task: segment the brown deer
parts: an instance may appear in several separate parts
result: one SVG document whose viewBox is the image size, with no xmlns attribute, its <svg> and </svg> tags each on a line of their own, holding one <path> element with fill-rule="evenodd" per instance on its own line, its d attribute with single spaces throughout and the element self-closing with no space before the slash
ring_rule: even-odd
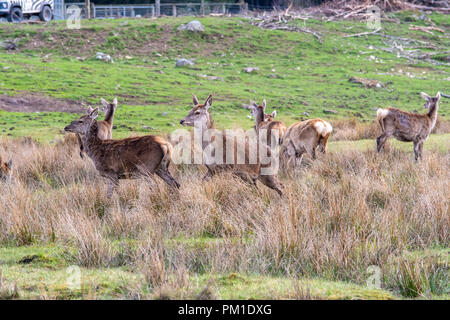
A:
<svg viewBox="0 0 450 320">
<path fill-rule="evenodd" d="M 104 120 L 98 122 L 99 129 L 98 132 L 98 138 L 102 140 L 112 139 L 112 132 L 114 116 L 115 111 L 117 107 L 117 100 L 115 97 L 112 103 L 108 103 L 105 99 L 101 98 L 101 102 L 103 106 L 102 110 L 105 114 Z M 76 134 L 80 147 L 80 157 L 84 159 L 84 147 L 82 142 L 82 138 L 80 134 Z M 86 117 L 90 113 L 94 110 L 92 107 L 88 106 L 87 113 Z"/>
<path fill-rule="evenodd" d="M 257 138 L 253 146 L 248 140 L 243 147 L 245 160 L 242 164 L 237 161 L 238 156 L 237 151 L 238 146 L 235 142 L 233 136 L 228 136 L 221 131 L 215 138 L 219 142 L 221 138 L 223 150 L 216 150 L 214 145 L 207 137 L 207 130 L 214 129 L 213 120 L 209 111 L 212 105 L 212 95 L 209 95 L 203 104 L 200 104 L 196 96 L 193 95 L 193 107 L 187 116 L 180 120 L 180 124 L 184 126 L 190 126 L 201 127 L 202 141 L 202 149 L 204 152 L 206 148 L 213 148 L 214 153 L 218 152 L 223 154 L 223 164 L 215 162 L 206 165 L 208 171 L 204 177 L 205 180 L 210 178 L 217 173 L 227 171 L 231 172 L 246 181 L 251 183 L 256 187 L 257 180 L 275 191 L 282 197 L 282 187 L 273 171 L 269 172 L 264 172 L 271 166 L 272 162 L 269 164 L 261 164 L 261 156 L 259 152 L 259 146 Z M 227 163 L 226 158 L 227 137 L 233 141 L 233 159 L 232 163 Z M 251 163 L 250 158 L 250 152 L 256 148 L 258 149 L 255 163 Z M 267 147 L 261 147 L 267 154 L 270 158 L 270 149 Z"/>
<path fill-rule="evenodd" d="M 435 97 L 431 97 L 422 91 L 421 95 L 426 101 L 423 107 L 429 110 L 426 114 L 417 114 L 404 111 L 395 108 L 379 109 L 377 111 L 377 120 L 383 133 L 376 139 L 377 145 L 377 151 L 380 152 L 389 137 L 394 136 L 397 140 L 405 142 L 413 142 L 415 158 L 417 160 L 422 159 L 422 154 L 423 144 L 433 129 L 436 123 L 439 105 L 438 105 L 441 95 L 439 91 Z"/>
<path fill-rule="evenodd" d="M 266 104 L 265 98 L 261 106 L 257 105 L 255 102 L 251 102 L 251 105 L 246 107 L 251 110 L 252 114 L 255 119 L 255 124 L 254 129 L 259 133 L 260 131 L 264 132 L 264 129 L 267 135 L 266 140 L 268 146 L 272 146 L 272 139 L 277 139 L 276 143 L 281 145 L 281 140 L 287 129 L 283 122 L 279 121 L 273 121 L 277 114 L 275 110 L 270 114 L 265 114 Z"/>
<path fill-rule="evenodd" d="M 316 159 L 316 149 L 319 148 L 319 152 L 326 153 L 326 148 L 329 136 L 331 135 L 332 127 L 328 122 L 321 119 L 311 119 L 292 124 L 287 130 L 283 137 L 280 151 L 283 165 L 288 166 L 293 160 L 295 164 L 300 163 L 305 153 L 309 154 L 314 159 Z"/>
<path fill-rule="evenodd" d="M 151 173 L 155 173 L 165 181 L 170 186 L 178 189 L 180 186 L 177 181 L 173 178 L 169 171 L 169 165 L 171 161 L 172 147 L 170 143 L 158 136 L 149 135 L 145 136 L 128 138 L 119 140 L 103 140 L 98 137 L 98 133 L 100 128 L 96 119 L 98 115 L 98 107 L 91 112 L 91 113 L 72 122 L 65 130 L 77 133 L 81 135 L 86 154 L 92 159 L 96 168 L 102 177 L 106 178 L 108 182 L 108 186 L 107 197 L 111 198 L 113 191 L 117 187 L 119 179 L 135 178 Z"/>
<path fill-rule="evenodd" d="M 0 180 L 7 182 L 10 182 L 11 180 L 13 163 L 11 158 L 8 162 L 3 162 L 1 155 L 0 156 Z"/>
</svg>

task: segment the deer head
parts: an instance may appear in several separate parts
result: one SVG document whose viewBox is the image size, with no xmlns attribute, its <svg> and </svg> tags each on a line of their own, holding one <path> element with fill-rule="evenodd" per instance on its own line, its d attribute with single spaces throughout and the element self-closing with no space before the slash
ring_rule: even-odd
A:
<svg viewBox="0 0 450 320">
<path fill-rule="evenodd" d="M 98 108 L 94 108 L 89 114 L 81 116 L 80 118 L 71 122 L 70 125 L 67 126 L 63 129 L 67 132 L 77 133 L 79 134 L 86 135 L 89 131 L 90 128 L 92 124 L 98 116 Z"/>
<path fill-rule="evenodd" d="M 3 162 L 0 156 L 0 180 L 7 182 L 10 182 L 12 173 L 12 169 L 13 163 L 11 158 L 8 162 Z"/>
<path fill-rule="evenodd" d="M 208 109 L 212 106 L 212 95 L 209 95 L 203 104 L 199 104 L 199 102 L 196 96 L 192 95 L 193 99 L 193 103 L 194 107 L 192 108 L 187 116 L 180 120 L 180 124 L 184 126 L 198 126 L 204 129 L 212 128 L 213 122 L 211 116 Z"/>
<path fill-rule="evenodd" d="M 429 110 L 430 111 L 434 110 L 438 105 L 439 99 L 440 101 L 441 94 L 439 91 L 436 96 L 437 97 L 431 97 L 427 94 L 423 92 L 421 92 L 421 95 L 426 101 L 424 105 L 424 108 Z"/>
<path fill-rule="evenodd" d="M 276 111 L 274 111 L 270 114 L 265 114 L 266 104 L 266 100 L 264 99 L 261 106 L 252 101 L 250 105 L 246 106 L 243 106 L 252 111 L 252 115 L 255 119 L 256 126 L 257 126 L 263 122 L 272 122 L 276 115 Z"/>
<path fill-rule="evenodd" d="M 107 114 L 111 107 L 115 110 L 117 108 L 117 104 L 118 104 L 117 98 L 114 98 L 113 102 L 111 103 L 102 98 L 101 99 L 102 106 L 101 111 L 106 114 Z"/>
</svg>

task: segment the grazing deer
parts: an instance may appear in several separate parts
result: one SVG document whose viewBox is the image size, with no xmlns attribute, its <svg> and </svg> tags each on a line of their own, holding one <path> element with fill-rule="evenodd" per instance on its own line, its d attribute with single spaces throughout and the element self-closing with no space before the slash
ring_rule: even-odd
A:
<svg viewBox="0 0 450 320">
<path fill-rule="evenodd" d="M 64 130 L 77 133 L 81 135 L 86 154 L 92 159 L 96 168 L 102 177 L 106 178 L 108 182 L 108 186 L 107 197 L 111 198 L 113 191 L 117 187 L 119 179 L 133 178 L 150 173 L 155 173 L 165 181 L 170 186 L 174 188 L 179 188 L 180 186 L 177 181 L 173 178 L 168 169 L 171 161 L 172 147 L 170 143 L 158 136 L 149 135 L 145 136 L 128 138 L 119 140 L 103 140 L 98 137 L 98 133 L 100 129 L 99 123 L 95 120 L 98 115 L 98 107 L 90 113 L 73 122 Z"/>
<path fill-rule="evenodd" d="M 287 130 L 282 140 L 281 151 L 281 155 L 283 160 L 283 164 L 288 165 L 294 160 L 294 164 L 301 163 L 302 158 L 304 153 L 308 153 L 314 159 L 316 159 L 316 150 L 318 147 L 320 152 L 325 153 L 328 139 L 332 131 L 332 127 L 328 122 L 321 119 L 311 119 L 292 124 Z"/>
<path fill-rule="evenodd" d="M 115 97 L 112 103 L 108 103 L 105 99 L 101 98 L 101 102 L 103 106 L 102 110 L 105 114 L 105 119 L 101 121 L 98 121 L 99 130 L 98 131 L 98 138 L 102 140 L 112 139 L 112 133 L 114 114 L 117 107 L 117 100 Z M 80 134 L 76 134 L 80 147 L 80 157 L 84 159 L 84 147 L 82 142 L 82 138 Z M 92 107 L 88 106 L 87 113 L 86 117 L 90 113 L 94 110 Z"/>
<path fill-rule="evenodd" d="M 202 149 L 204 152 L 206 148 L 213 148 L 214 153 L 218 152 L 223 154 L 223 164 L 215 162 L 209 164 L 205 164 L 208 170 L 203 179 L 209 179 L 218 172 L 229 171 L 243 179 L 244 181 L 249 182 L 256 186 L 257 180 L 275 191 L 282 197 L 282 187 L 273 171 L 268 174 L 263 174 L 262 169 L 270 168 L 270 164 L 261 164 L 261 157 L 259 151 L 258 139 L 255 139 L 255 145 L 252 145 L 247 141 L 244 146 L 245 160 L 241 165 L 237 160 L 237 151 L 238 145 L 234 143 L 234 137 L 230 135 L 233 145 L 233 162 L 229 163 L 225 160 L 226 156 L 227 136 L 222 132 L 214 138 L 219 142 L 221 138 L 223 150 L 216 150 L 216 145 L 207 139 L 207 130 L 214 129 L 213 120 L 209 111 L 212 104 L 212 95 L 209 95 L 204 104 L 200 104 L 196 96 L 193 95 L 193 107 L 187 116 L 180 120 L 180 124 L 184 126 L 201 126 L 202 132 Z M 250 163 L 250 153 L 257 148 L 256 163 Z M 262 147 L 270 157 L 270 148 L 266 147 Z"/>
<path fill-rule="evenodd" d="M 426 140 L 436 124 L 438 110 L 439 106 L 438 103 L 441 96 L 440 92 L 437 93 L 436 97 L 432 97 L 421 91 L 422 96 L 426 101 L 423 107 L 429 110 L 426 114 L 417 114 L 404 111 L 395 108 L 379 109 L 377 111 L 377 120 L 382 130 L 382 134 L 377 139 L 377 151 L 380 152 L 389 137 L 394 136 L 397 140 L 405 142 L 413 142 L 415 158 L 415 160 L 419 160 L 422 156 L 423 143 Z"/>
<path fill-rule="evenodd" d="M 264 98 L 262 105 L 260 106 L 253 102 L 246 108 L 250 109 L 255 119 L 255 124 L 254 129 L 258 132 L 265 130 L 267 135 L 266 140 L 268 146 L 272 146 L 272 139 L 277 139 L 277 144 L 281 144 L 282 138 L 286 131 L 286 127 L 283 122 L 279 121 L 273 121 L 276 116 L 276 111 L 274 111 L 270 114 L 265 114 L 266 105 L 266 101 Z"/>
<path fill-rule="evenodd" d="M 3 162 L 0 154 L 0 180 L 7 182 L 9 182 L 11 181 L 12 171 L 12 167 L 13 163 L 11 158 L 8 162 Z"/>
</svg>

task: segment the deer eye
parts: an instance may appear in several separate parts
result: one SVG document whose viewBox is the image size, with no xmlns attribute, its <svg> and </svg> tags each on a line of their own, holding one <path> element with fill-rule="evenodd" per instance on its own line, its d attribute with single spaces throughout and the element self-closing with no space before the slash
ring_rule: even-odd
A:
<svg viewBox="0 0 450 320">
<path fill-rule="evenodd" d="M 198 114 L 196 115 L 200 114 L 200 111 L 196 111 L 195 114 Z"/>
</svg>

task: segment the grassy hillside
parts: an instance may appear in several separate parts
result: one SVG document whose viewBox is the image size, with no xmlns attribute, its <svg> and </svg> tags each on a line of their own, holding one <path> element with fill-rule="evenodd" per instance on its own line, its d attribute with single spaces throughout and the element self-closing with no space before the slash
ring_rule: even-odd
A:
<svg viewBox="0 0 450 320">
<path fill-rule="evenodd" d="M 279 117 L 289 124 L 302 118 L 321 117 L 331 121 L 342 118 L 356 118 L 361 121 L 372 121 L 376 107 L 391 106 L 423 112 L 420 90 L 431 94 L 449 89 L 450 76 L 447 53 L 414 63 L 384 50 L 393 47 L 393 42 L 410 50 L 420 50 L 424 52 L 445 52 L 450 45 L 448 20 L 444 14 L 429 14 L 429 20 L 420 20 L 415 13 L 394 14 L 391 21 L 382 21 L 382 35 L 344 38 L 343 36 L 367 31 L 364 23 L 347 21 L 327 22 L 311 19 L 305 22 L 307 27 L 321 34 L 322 42 L 306 33 L 265 30 L 252 26 L 248 20 L 240 18 L 199 18 L 207 30 L 201 35 L 175 29 L 192 18 L 178 18 L 83 21 L 81 30 L 68 30 L 63 22 L 53 22 L 47 25 L 0 25 L 0 39 L 17 39 L 18 49 L 14 51 L 0 50 L 0 93 L 40 101 L 38 111 L 78 110 L 81 102 L 98 105 L 100 96 L 109 99 L 118 97 L 120 106 L 117 112 L 115 137 L 129 136 L 130 131 L 141 133 L 170 132 L 188 111 L 192 92 L 202 99 L 212 92 L 214 96 L 214 118 L 220 127 L 239 126 L 249 128 L 252 123 L 242 105 L 251 99 L 259 101 L 266 97 L 269 109 L 277 108 Z M 25 113 L 6 113 L 1 110 L 0 134 L 18 136 L 28 135 L 48 141 L 60 134 L 62 129 L 75 115 L 55 112 Z M 385 87 L 372 89 L 348 81 L 352 76 L 380 81 Z M 411 24 L 418 25 L 433 24 L 446 31 L 445 35 L 436 31 L 432 34 L 408 30 Z M 176 58 L 194 59 L 196 64 L 187 68 L 175 68 Z M 95 59 L 95 53 L 99 51 L 110 54 L 115 62 L 111 64 Z M 449 119 L 448 102 L 442 100 L 440 113 L 443 119 Z M 259 71 L 249 74 L 242 70 L 246 67 L 258 67 Z M 19 103 L 11 106 L 10 111 L 23 111 Z M 336 110 L 338 114 L 325 114 L 324 109 Z"/>
<path fill-rule="evenodd" d="M 259 29 L 243 18 L 199 18 L 207 30 L 201 34 L 177 31 L 177 27 L 193 18 L 177 18 L 83 21 L 81 30 L 68 30 L 63 22 L 34 25 L 0 24 L 0 40 L 16 39 L 16 51 L 0 50 L 0 137 L 0 153 L 4 159 L 14 158 L 14 182 L 0 184 L 0 299 L 108 299 L 115 298 L 152 299 L 182 298 L 213 299 L 450 299 L 448 257 L 450 243 L 449 232 L 450 155 L 449 100 L 440 101 L 439 130 L 425 142 L 424 161 L 417 163 L 413 160 L 412 145 L 391 140 L 383 153 L 375 153 L 374 109 L 387 105 L 424 113 L 421 90 L 433 95 L 438 91 L 450 93 L 448 51 L 450 45 L 448 16 L 432 13 L 423 21 L 415 11 L 391 14 L 378 35 L 343 37 L 368 31 L 363 23 L 351 21 L 328 22 L 312 19 L 294 22 L 320 33 L 321 41 L 309 34 Z M 289 124 L 300 119 L 320 117 L 332 122 L 334 130 L 327 154 L 292 171 L 279 174 L 286 191 L 283 199 L 260 183 L 257 189 L 228 174 L 203 182 L 204 167 L 181 165 L 170 168 L 182 187 L 174 194 L 159 178 L 122 181 L 111 201 L 106 196 L 106 185 L 88 159 L 81 159 L 75 139 L 61 130 L 82 111 L 81 102 L 98 106 L 100 97 L 119 100 L 113 138 L 149 133 L 170 134 L 191 108 L 191 92 L 203 100 L 210 92 L 215 96 L 212 111 L 216 126 L 250 128 L 253 124 L 242 104 L 267 98 L 268 111 L 277 110 L 279 118 Z M 429 55 L 425 60 L 411 61 L 388 51 L 394 48 Z M 353 77 L 381 81 L 382 87 L 370 89 L 348 80 Z M 445 31 L 428 33 L 409 30 L 410 25 L 433 25 Z M 195 59 L 195 66 L 174 68 L 177 58 Z M 112 55 L 114 64 L 94 58 L 99 51 Z M 372 275 L 378 275 L 380 287 L 367 285 Z M 249 74 L 242 69 L 255 66 L 260 70 Z M 338 111 L 325 114 L 325 109 Z"/>
</svg>

